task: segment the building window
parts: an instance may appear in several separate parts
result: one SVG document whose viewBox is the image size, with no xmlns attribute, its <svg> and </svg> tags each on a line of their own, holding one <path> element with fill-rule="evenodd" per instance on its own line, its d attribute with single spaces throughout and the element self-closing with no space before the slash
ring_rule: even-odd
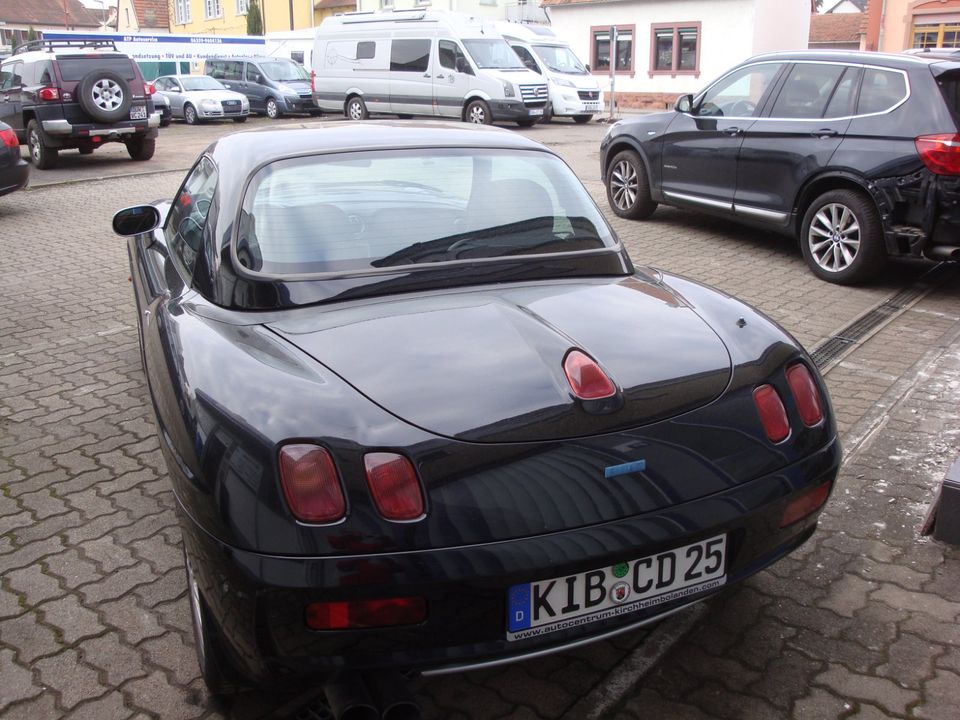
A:
<svg viewBox="0 0 960 720">
<path fill-rule="evenodd" d="M 616 25 L 615 73 L 634 74 L 634 40 L 635 25 Z M 611 27 L 591 27 L 591 47 L 592 71 L 596 73 L 609 73 L 611 68 Z"/>
<path fill-rule="evenodd" d="M 649 75 L 664 74 L 676 75 L 683 74 L 699 75 L 699 54 L 701 26 L 700 22 L 665 24 L 655 24 L 651 26 L 651 59 Z"/>
<path fill-rule="evenodd" d="M 222 17 L 222 11 L 221 0 L 205 0 L 205 19 L 213 19 Z"/>
<path fill-rule="evenodd" d="M 392 9 L 394 6 L 394 0 L 380 0 L 380 5 L 381 9 Z"/>
<path fill-rule="evenodd" d="M 953 21 L 937 23 L 916 23 L 913 28 L 913 48 L 960 48 L 960 17 Z"/>
<path fill-rule="evenodd" d="M 246 15 L 249 10 L 249 4 L 250 0 L 237 0 L 237 9 L 236 11 L 238 15 Z"/>
<path fill-rule="evenodd" d="M 174 11 L 175 24 L 185 24 L 191 22 L 191 9 L 190 0 L 175 0 Z"/>
</svg>

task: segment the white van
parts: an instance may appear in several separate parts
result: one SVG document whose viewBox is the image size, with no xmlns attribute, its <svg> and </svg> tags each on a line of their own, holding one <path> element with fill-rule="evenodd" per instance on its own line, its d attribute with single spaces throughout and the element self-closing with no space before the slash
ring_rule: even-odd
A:
<svg viewBox="0 0 960 720">
<path fill-rule="evenodd" d="M 326 18 L 317 31 L 313 56 L 315 104 L 325 111 L 342 111 L 350 119 L 363 119 L 372 113 L 389 113 L 403 117 L 417 115 L 454 118 L 487 125 L 495 121 L 513 121 L 525 127 L 541 120 L 549 97 L 545 79 L 527 69 L 489 21 L 459 13 L 420 9 L 383 12 L 355 12 Z"/>
<path fill-rule="evenodd" d="M 548 81 L 550 102 L 544 120 L 549 121 L 551 116 L 572 117 L 576 122 L 584 123 L 603 110 L 603 94 L 597 80 L 574 53 L 567 42 L 557 37 L 550 27 L 544 25 L 524 24 L 501 21 L 496 24 L 497 31 L 504 37 L 527 67 L 540 75 Z"/>
</svg>

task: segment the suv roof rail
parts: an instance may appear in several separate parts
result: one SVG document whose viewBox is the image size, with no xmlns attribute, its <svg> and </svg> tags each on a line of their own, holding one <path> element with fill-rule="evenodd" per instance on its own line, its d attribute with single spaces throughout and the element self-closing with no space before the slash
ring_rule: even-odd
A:
<svg viewBox="0 0 960 720">
<path fill-rule="evenodd" d="M 76 39 L 41 39 L 28 41 L 19 46 L 13 51 L 14 55 L 32 51 L 67 49 L 71 48 L 78 49 L 88 48 L 117 50 L 114 40 L 105 38 L 101 39 L 78 38 Z"/>
</svg>

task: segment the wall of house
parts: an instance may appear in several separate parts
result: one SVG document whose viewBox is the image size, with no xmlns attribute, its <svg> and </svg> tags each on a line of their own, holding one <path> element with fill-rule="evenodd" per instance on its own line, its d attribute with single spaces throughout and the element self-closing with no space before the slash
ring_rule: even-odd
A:
<svg viewBox="0 0 960 720">
<path fill-rule="evenodd" d="M 960 23 L 960 0 L 886 0 L 885 8 L 881 6 L 883 14 L 878 46 L 881 51 L 890 52 L 899 52 L 913 46 L 913 27 L 915 23 L 947 22 Z"/>
<path fill-rule="evenodd" d="M 246 35 L 246 13 L 238 12 L 238 0 L 221 0 L 221 17 L 205 19 L 205 0 L 190 0 L 191 14 L 191 22 L 183 24 L 176 24 L 174 0 L 170 0 L 170 31 L 174 33 L 191 34 Z M 260 0 L 260 6 L 264 21 L 264 32 L 270 32 L 309 28 L 317 24 L 313 11 L 313 0 L 293 0 L 293 28 L 291 28 L 290 0 Z M 121 0 L 122 3 L 131 1 Z"/>
<path fill-rule="evenodd" d="M 550 6 L 549 11 L 554 32 L 567 41 L 582 60 L 594 67 L 596 62 L 592 55 L 592 29 L 620 25 L 634 25 L 633 73 L 616 75 L 617 102 L 623 107 L 667 108 L 678 95 L 696 92 L 733 65 L 753 54 L 755 0 L 672 0 L 654 3 L 622 2 Z M 689 23 L 700 22 L 700 45 L 699 70 L 698 74 L 652 75 L 652 25 L 664 23 Z M 597 72 L 598 81 L 607 93 L 610 86 L 609 72 Z M 799 0 L 806 3 L 809 15 L 809 0 Z"/>
<path fill-rule="evenodd" d="M 811 16 L 809 3 L 802 0 L 757 0 L 755 7 L 753 44 L 751 54 L 790 50 L 800 50 L 807 49 L 809 42 L 810 20 Z"/>
</svg>

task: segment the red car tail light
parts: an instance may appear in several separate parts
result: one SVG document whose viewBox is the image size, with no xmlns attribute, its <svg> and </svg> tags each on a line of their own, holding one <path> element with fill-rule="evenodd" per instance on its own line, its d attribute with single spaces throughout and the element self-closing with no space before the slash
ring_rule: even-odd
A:
<svg viewBox="0 0 960 720">
<path fill-rule="evenodd" d="M 960 175 L 960 134 L 952 134 L 948 133 L 916 137 L 915 144 L 917 151 L 927 168 L 932 172 L 939 175 Z"/>
<path fill-rule="evenodd" d="M 315 630 L 333 630 L 392 626 L 418 624 L 426 619 L 426 600 L 421 597 L 398 598 L 310 603 L 306 609 L 306 625 Z"/>
<path fill-rule="evenodd" d="M 16 148 L 19 146 L 19 142 L 14 131 L 8 127 L 7 129 L 0 131 L 0 140 L 4 146 L 11 148 Z"/>
<path fill-rule="evenodd" d="M 575 396 L 582 400 L 594 400 L 612 397 L 616 392 L 616 388 L 612 381 L 594 360 L 579 350 L 571 350 L 563 361 L 563 368 L 569 384 Z"/>
<path fill-rule="evenodd" d="M 828 498 L 832 483 L 828 482 L 808 490 L 788 503 L 783 513 L 780 524 L 780 528 L 786 527 L 810 515 L 821 508 Z"/>
<path fill-rule="evenodd" d="M 777 443 L 785 439 L 790 434 L 790 428 L 784 406 L 776 390 L 771 385 L 762 385 L 754 390 L 753 397 L 760 416 L 761 422 L 767 435 L 771 442 Z"/>
<path fill-rule="evenodd" d="M 153 95 L 156 91 L 155 86 L 152 82 L 146 81 L 144 83 L 144 90 L 146 95 Z"/>
<path fill-rule="evenodd" d="M 39 99 L 45 101 L 55 101 L 60 99 L 60 93 L 58 88 L 52 87 L 46 87 L 39 89 L 38 94 Z"/>
<path fill-rule="evenodd" d="M 418 477 L 412 464 L 406 457 L 393 453 L 379 452 L 366 454 L 364 460 L 368 486 L 378 510 L 385 519 L 397 521 L 415 520 L 424 514 L 424 501 Z"/>
<path fill-rule="evenodd" d="M 284 495 L 291 512 L 301 521 L 315 523 L 330 523 L 345 516 L 346 506 L 337 471 L 329 452 L 319 446 L 307 444 L 291 444 L 281 448 L 279 453 L 280 478 Z"/>
<path fill-rule="evenodd" d="M 808 368 L 803 363 L 797 363 L 786 370 L 786 378 L 796 401 L 800 416 L 805 425 L 811 427 L 818 424 L 823 418 L 823 411 L 821 397 L 818 389 Z"/>
</svg>

